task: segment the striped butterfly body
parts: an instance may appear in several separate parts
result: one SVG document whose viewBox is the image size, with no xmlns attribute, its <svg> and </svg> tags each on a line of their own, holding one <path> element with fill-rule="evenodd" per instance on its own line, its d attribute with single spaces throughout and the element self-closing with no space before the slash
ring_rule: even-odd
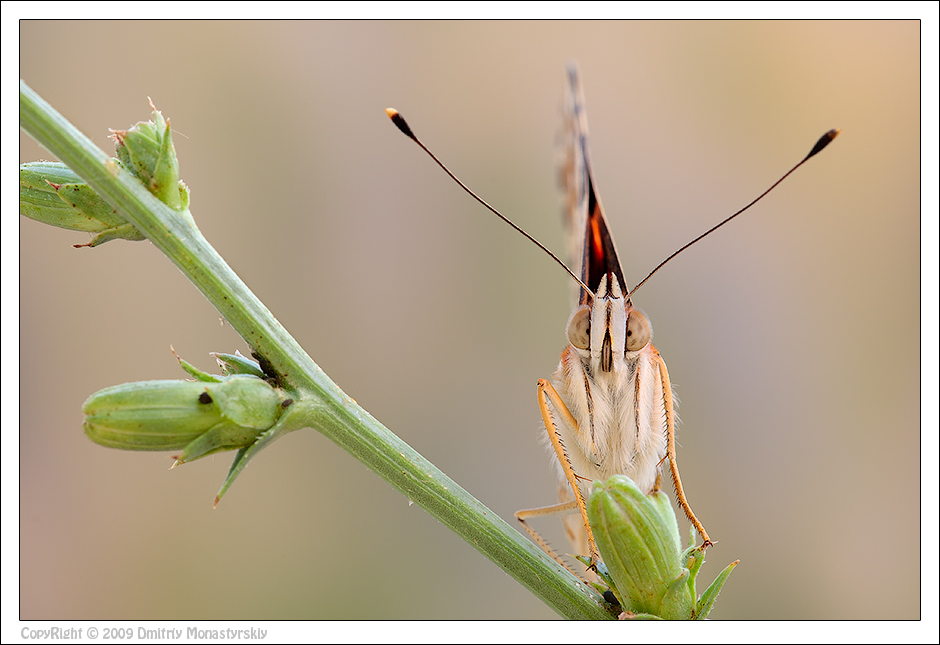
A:
<svg viewBox="0 0 940 645">
<path fill-rule="evenodd" d="M 626 474 L 646 493 L 653 489 L 660 464 L 666 454 L 667 419 L 657 352 L 651 341 L 651 327 L 645 315 L 633 306 L 627 294 L 628 289 L 596 190 L 588 155 L 587 126 L 579 80 L 575 69 L 570 69 L 566 125 L 566 154 L 563 175 L 567 195 L 566 226 L 570 250 L 570 260 L 593 295 L 579 285 L 577 303 L 567 325 L 568 346 L 551 381 L 577 422 L 577 427 L 558 426 L 576 473 L 589 480 L 605 479 L 614 474 Z"/>
</svg>

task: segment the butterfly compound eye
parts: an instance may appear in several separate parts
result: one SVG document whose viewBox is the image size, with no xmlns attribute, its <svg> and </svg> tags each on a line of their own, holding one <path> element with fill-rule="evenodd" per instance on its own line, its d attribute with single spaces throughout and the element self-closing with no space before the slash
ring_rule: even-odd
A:
<svg viewBox="0 0 940 645">
<path fill-rule="evenodd" d="M 589 349 L 590 345 L 590 329 L 591 307 L 585 304 L 576 309 L 572 314 L 567 325 L 567 335 L 570 343 L 579 349 Z"/>
<path fill-rule="evenodd" d="M 626 351 L 637 351 L 644 348 L 651 341 L 651 326 L 647 317 L 640 310 L 633 309 L 628 314 L 626 338 Z"/>
</svg>

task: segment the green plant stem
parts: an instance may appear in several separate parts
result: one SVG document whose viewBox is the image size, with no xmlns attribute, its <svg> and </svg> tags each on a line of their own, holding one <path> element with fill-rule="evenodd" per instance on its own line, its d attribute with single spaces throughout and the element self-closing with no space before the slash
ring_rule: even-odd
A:
<svg viewBox="0 0 940 645">
<path fill-rule="evenodd" d="M 187 215 L 171 209 L 149 193 L 143 185 L 112 160 L 20 80 L 20 124 L 22 129 L 68 166 L 177 265 L 253 349 L 266 358 L 286 389 L 295 391 L 301 400 L 311 404 L 305 420 L 451 529 L 525 586 L 563 617 L 574 619 L 612 618 L 600 602 L 597 594 L 586 586 L 362 409 L 333 383 L 214 250 Z"/>
</svg>

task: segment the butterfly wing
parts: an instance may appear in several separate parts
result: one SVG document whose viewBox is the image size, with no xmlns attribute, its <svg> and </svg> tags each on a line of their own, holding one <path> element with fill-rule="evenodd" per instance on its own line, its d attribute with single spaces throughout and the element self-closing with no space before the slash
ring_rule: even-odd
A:
<svg viewBox="0 0 940 645">
<path fill-rule="evenodd" d="M 561 171 L 561 178 L 566 197 L 564 215 L 569 261 L 584 283 L 595 292 L 602 277 L 612 273 L 626 290 L 627 286 L 615 246 L 598 196 L 590 162 L 588 143 L 588 129 L 580 76 L 577 66 L 571 63 L 568 68 L 568 85 L 563 132 L 564 148 Z M 576 286 L 578 304 L 587 304 L 591 298 L 582 287 Z"/>
</svg>

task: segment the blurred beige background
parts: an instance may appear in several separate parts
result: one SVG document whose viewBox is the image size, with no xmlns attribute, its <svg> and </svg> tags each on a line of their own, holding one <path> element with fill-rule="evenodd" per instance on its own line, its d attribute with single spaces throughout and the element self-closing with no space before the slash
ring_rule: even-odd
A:
<svg viewBox="0 0 940 645">
<path fill-rule="evenodd" d="M 566 61 L 579 60 L 585 88 L 596 177 L 629 280 L 635 282 L 668 254 L 750 200 L 805 154 L 827 128 L 842 127 L 840 138 L 745 217 L 676 259 L 638 294 L 681 400 L 679 462 L 692 505 L 717 540 L 702 578 L 741 558 L 712 616 L 727 619 L 916 619 L 920 613 L 919 176 L 919 24 L 915 22 L 21 22 L 21 78 L 108 152 L 107 132 L 149 118 L 148 95 L 173 123 L 182 176 L 192 190 L 192 213 L 210 241 L 327 373 L 352 397 L 501 516 L 554 501 L 554 479 L 540 436 L 535 381 L 551 373 L 565 342 L 568 279 L 549 259 L 466 196 L 388 122 L 383 108 L 393 105 L 465 182 L 551 248 L 563 249 L 554 161 Z M 124 381 L 183 377 L 168 347 L 202 368 L 215 367 L 207 353 L 247 348 L 176 269 L 148 243 L 109 243 L 95 250 L 70 248 L 87 237 L 22 220 L 20 226 L 20 617 L 24 619 L 550 618 L 555 615 L 521 586 L 313 429 L 285 437 L 253 462 L 214 512 L 210 505 L 231 461 L 226 453 L 168 472 L 169 456 L 98 448 L 82 435 L 80 406 L 91 392 Z M 21 136 L 22 161 L 50 158 L 25 135 Z M 545 531 L 561 546 L 561 533 L 547 520 Z"/>
</svg>

